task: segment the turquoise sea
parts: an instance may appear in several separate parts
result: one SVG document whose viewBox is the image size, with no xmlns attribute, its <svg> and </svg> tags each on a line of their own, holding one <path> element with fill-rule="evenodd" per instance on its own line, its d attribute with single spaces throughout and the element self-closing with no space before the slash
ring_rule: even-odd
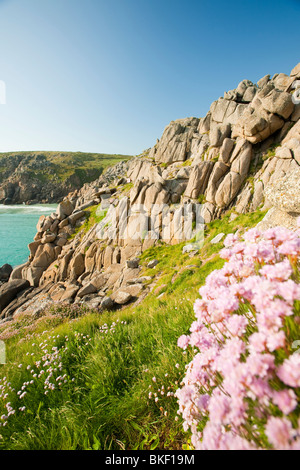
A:
<svg viewBox="0 0 300 470">
<path fill-rule="evenodd" d="M 54 212 L 55 212 L 57 205 L 32 205 L 34 206 L 19 205 L 5 206 L 0 204 L 0 267 L 6 263 L 11 264 L 13 267 L 26 262 L 29 255 L 28 244 L 32 242 L 36 232 L 36 225 L 41 215 L 49 215 Z"/>
</svg>

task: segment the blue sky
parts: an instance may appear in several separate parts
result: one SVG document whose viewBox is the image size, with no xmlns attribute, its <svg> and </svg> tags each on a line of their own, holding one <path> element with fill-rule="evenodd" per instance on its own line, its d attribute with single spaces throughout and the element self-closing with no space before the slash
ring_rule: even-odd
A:
<svg viewBox="0 0 300 470">
<path fill-rule="evenodd" d="M 171 120 L 192 116 L 203 117 L 214 100 L 246 78 L 255 82 L 268 73 L 272 75 L 278 72 L 288 73 L 300 61 L 299 46 L 300 0 L 233 1 L 180 0 L 0 0 L 0 79 L 6 83 L 6 105 L 0 105 L 0 151 L 51 150 L 137 154 L 153 145 Z"/>
</svg>

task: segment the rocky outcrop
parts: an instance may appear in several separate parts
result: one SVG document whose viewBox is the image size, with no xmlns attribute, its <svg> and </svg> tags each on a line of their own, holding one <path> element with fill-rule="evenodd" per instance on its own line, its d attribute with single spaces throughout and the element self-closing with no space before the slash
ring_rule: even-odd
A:
<svg viewBox="0 0 300 470">
<path fill-rule="evenodd" d="M 8 281 L 13 270 L 12 266 L 8 264 L 4 264 L 1 268 L 0 266 L 0 282 L 3 281 Z"/>
<path fill-rule="evenodd" d="M 0 315 L 2 310 L 10 304 L 15 298 L 18 293 L 24 291 L 24 289 L 29 288 L 30 286 L 29 282 L 25 280 L 14 280 L 6 283 L 0 288 Z"/>
<path fill-rule="evenodd" d="M 198 223 L 208 223 L 230 209 L 234 209 L 235 213 L 243 213 L 261 208 L 271 208 L 261 226 L 270 226 L 275 223 L 295 227 L 295 221 L 300 212 L 299 194 L 300 136 L 299 104 L 293 95 L 299 84 L 300 68 L 298 64 L 290 75 L 278 74 L 273 77 L 265 76 L 255 84 L 245 79 L 235 88 L 214 102 L 204 118 L 189 118 L 171 122 L 153 148 L 127 162 L 120 162 L 95 181 L 70 194 L 62 200 L 54 214 L 39 219 L 35 240 L 29 245 L 30 255 L 27 263 L 12 272 L 11 278 L 28 281 L 31 290 L 14 304 L 6 307 L 4 315 L 8 316 L 24 311 L 53 303 L 82 304 L 97 310 L 120 308 L 129 302 L 135 302 L 148 292 L 152 283 L 152 277 L 143 276 L 139 263 L 139 257 L 144 250 L 161 241 L 172 244 L 190 240 L 195 236 Z M 185 252 L 196 250 L 191 243 Z"/>
<path fill-rule="evenodd" d="M 0 204 L 20 204 L 24 203 L 28 204 L 41 203 L 59 203 L 68 193 L 80 189 L 87 182 L 95 180 L 101 175 L 109 162 L 112 164 L 123 159 L 121 155 L 107 155 L 97 154 L 46 152 L 16 152 L 18 153 L 0 154 Z M 98 163 L 96 167 L 94 163 Z"/>
</svg>

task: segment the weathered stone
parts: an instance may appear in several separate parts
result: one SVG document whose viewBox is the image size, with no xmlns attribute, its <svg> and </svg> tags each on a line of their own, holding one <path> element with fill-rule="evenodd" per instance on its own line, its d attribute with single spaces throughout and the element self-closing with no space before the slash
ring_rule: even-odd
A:
<svg viewBox="0 0 300 470">
<path fill-rule="evenodd" d="M 112 296 L 112 300 L 117 304 L 120 305 L 124 305 L 128 303 L 132 298 L 132 296 L 130 293 L 123 290 L 121 290 L 116 293 L 116 294 Z"/>
<path fill-rule="evenodd" d="M 227 172 L 228 172 L 229 168 L 226 164 L 221 161 L 218 161 L 214 166 L 213 170 L 209 179 L 207 187 L 207 190 L 205 194 L 206 198 L 206 201 L 213 203 L 215 203 L 215 194 L 218 188 L 219 184 L 221 180 Z"/>
<path fill-rule="evenodd" d="M 297 221 L 299 216 L 299 212 L 295 214 L 283 211 L 276 207 L 272 207 L 267 213 L 261 222 L 257 226 L 258 229 L 263 231 L 273 227 L 282 226 L 294 231 L 298 229 Z"/>
<path fill-rule="evenodd" d="M 65 246 L 67 242 L 67 238 L 61 237 L 57 239 L 55 243 L 56 243 L 56 245 L 61 247 Z"/>
<path fill-rule="evenodd" d="M 223 161 L 221 162 L 226 163 L 229 161 L 231 153 L 234 147 L 235 142 L 234 140 L 229 138 L 225 138 L 223 142 L 222 146 L 220 150 L 220 154 L 219 161 Z"/>
<path fill-rule="evenodd" d="M 299 167 L 288 173 L 283 177 L 275 180 L 273 184 L 269 184 L 265 189 L 265 196 L 272 205 L 283 211 L 294 213 L 300 213 L 300 169 Z"/>
<path fill-rule="evenodd" d="M 235 209 L 237 213 L 245 213 L 248 211 L 252 195 L 252 189 L 250 185 L 246 185 L 246 186 L 239 194 L 237 198 Z"/>
<path fill-rule="evenodd" d="M 223 233 L 219 233 L 218 235 L 213 238 L 210 242 L 212 244 L 216 244 L 218 243 L 224 238 L 225 234 Z"/>
<path fill-rule="evenodd" d="M 237 194 L 241 186 L 242 182 L 242 178 L 239 173 L 231 171 L 225 176 L 219 187 L 215 196 L 215 200 L 217 205 L 222 208 L 227 207 Z"/>
<path fill-rule="evenodd" d="M 3 281 L 8 281 L 13 270 L 13 268 L 12 266 L 8 264 L 4 264 L 1 268 L 0 266 L 0 280 Z"/>
<path fill-rule="evenodd" d="M 250 103 L 256 95 L 257 89 L 255 86 L 249 86 L 245 91 L 243 95 L 242 101 L 248 103 Z"/>
<path fill-rule="evenodd" d="M 50 243 L 54 242 L 56 238 L 56 234 L 49 232 L 45 232 L 42 238 L 41 243 L 43 244 Z"/>
<path fill-rule="evenodd" d="M 231 132 L 231 128 L 230 124 L 220 124 L 212 127 L 209 135 L 210 139 L 211 146 L 216 147 L 220 147 L 223 143 L 224 139 L 229 137 Z"/>
<path fill-rule="evenodd" d="M 77 297 L 81 298 L 89 294 L 92 294 L 97 292 L 97 289 L 92 282 L 88 282 L 87 284 L 80 289 L 77 293 Z"/>
<path fill-rule="evenodd" d="M 39 285 L 39 283 L 45 269 L 44 267 L 39 267 L 31 265 L 26 270 L 26 278 L 29 282 L 31 286 L 38 287 Z"/>
<path fill-rule="evenodd" d="M 64 219 L 69 216 L 71 215 L 74 210 L 74 206 L 73 205 L 69 200 L 65 200 L 58 205 L 56 212 L 57 215 L 60 220 Z"/>
<path fill-rule="evenodd" d="M 161 139 L 157 144 L 152 154 L 155 158 L 156 163 L 170 163 L 178 161 L 184 161 L 186 158 L 190 149 L 190 141 L 199 124 L 199 119 L 195 118 L 182 119 L 182 120 L 173 121 L 166 127 Z"/>
<path fill-rule="evenodd" d="M 157 266 L 158 262 L 158 260 L 156 259 L 149 261 L 147 265 L 147 267 L 151 269 Z"/>
<path fill-rule="evenodd" d="M 290 74 L 291 77 L 295 79 L 296 77 L 300 77 L 300 61 L 292 70 Z"/>
<path fill-rule="evenodd" d="M 216 208 L 214 204 L 209 202 L 205 202 L 202 206 L 201 210 L 201 214 L 200 214 L 203 219 L 204 223 L 209 223 L 213 220 L 215 212 L 216 212 Z"/>
<path fill-rule="evenodd" d="M 29 244 L 28 246 L 30 253 L 31 257 L 34 257 L 39 246 L 40 246 L 41 242 L 41 240 L 37 241 L 35 241 Z"/>
<path fill-rule="evenodd" d="M 68 224 L 69 226 L 69 219 L 67 218 L 63 220 L 59 223 L 58 228 L 61 229 L 67 226 Z"/>
<path fill-rule="evenodd" d="M 204 134 L 210 131 L 211 114 L 209 111 L 206 116 L 202 119 L 201 118 L 198 126 L 198 130 L 199 134 Z"/>
<path fill-rule="evenodd" d="M 273 85 L 267 83 L 256 95 L 252 102 L 247 106 L 242 115 L 237 121 L 233 127 L 232 132 L 232 137 L 242 137 L 253 143 L 257 143 L 267 138 L 279 129 L 283 127 L 285 120 L 290 116 L 294 109 L 294 105 L 290 94 L 277 90 L 275 90 Z"/>
<path fill-rule="evenodd" d="M 237 144 L 233 153 L 230 159 L 231 163 L 232 161 L 231 167 L 231 171 L 234 172 L 239 173 L 243 180 L 248 173 L 252 156 L 252 145 L 246 140 L 240 140 Z"/>
<path fill-rule="evenodd" d="M 207 161 L 208 162 L 202 162 L 197 166 L 193 167 L 186 190 L 184 194 L 185 197 L 195 199 L 200 195 L 198 194 L 204 194 L 206 189 L 209 177 L 215 163 Z"/>
<path fill-rule="evenodd" d="M 133 258 L 135 259 L 127 260 L 126 263 L 127 268 L 134 269 L 139 267 L 140 259 L 138 258 Z"/>
<path fill-rule="evenodd" d="M 194 244 L 188 244 L 186 245 L 182 248 L 182 252 L 183 254 L 193 252 L 195 251 L 196 252 L 200 250 L 195 248 L 197 246 Z"/>
<path fill-rule="evenodd" d="M 111 265 L 112 264 L 112 260 L 113 256 L 114 248 L 110 246 L 109 246 L 105 248 L 104 255 L 104 259 L 103 263 L 104 269 L 105 269 Z"/>
<path fill-rule="evenodd" d="M 35 257 L 32 263 L 33 268 L 34 267 L 41 268 L 45 269 L 49 267 L 50 265 L 56 258 L 54 247 L 52 244 L 47 243 L 42 245 L 41 245 L 37 248 Z"/>
<path fill-rule="evenodd" d="M 23 264 L 15 267 L 12 272 L 10 276 L 10 280 L 22 279 L 22 275 L 23 269 L 27 268 L 29 266 L 29 262 L 27 262 Z"/>
<path fill-rule="evenodd" d="M 29 282 L 26 280 L 13 280 L 3 284 L 0 288 L 0 312 L 12 302 L 18 293 L 21 292 L 27 288 L 31 287 L 30 286 Z"/>
<path fill-rule="evenodd" d="M 264 109 L 268 111 L 269 113 L 273 113 L 278 115 L 287 120 L 292 113 L 294 109 L 294 104 L 292 98 L 290 94 L 285 92 L 281 92 L 277 90 L 272 90 L 270 93 L 261 99 Z"/>
<path fill-rule="evenodd" d="M 69 273 L 70 279 L 71 281 L 76 279 L 84 272 L 85 268 L 85 263 L 84 256 L 80 253 L 76 254 L 71 260 L 69 267 Z"/>
<path fill-rule="evenodd" d="M 39 220 L 36 227 L 37 228 L 37 232 L 41 232 L 43 227 L 44 222 L 46 218 L 43 214 L 39 219 Z"/>
<path fill-rule="evenodd" d="M 270 75 L 265 75 L 264 77 L 257 82 L 257 85 L 260 87 L 258 88 L 262 88 L 269 82 L 270 78 Z"/>
<path fill-rule="evenodd" d="M 79 289 L 79 286 L 69 284 L 66 288 L 63 294 L 60 299 L 62 302 L 72 300 L 76 295 Z"/>
<path fill-rule="evenodd" d="M 114 301 L 108 296 L 109 297 L 104 297 L 101 302 L 101 309 L 106 310 L 110 310 L 112 309 L 114 305 Z"/>
<path fill-rule="evenodd" d="M 80 219 L 81 219 L 87 215 L 85 211 L 79 211 L 69 216 L 69 223 L 74 226 L 76 222 Z"/>
<path fill-rule="evenodd" d="M 230 100 L 229 100 L 221 98 L 220 99 L 216 101 L 212 104 L 210 109 L 212 118 L 212 120 L 216 122 L 217 123 L 223 123 L 227 109 L 230 104 Z"/>
<path fill-rule="evenodd" d="M 127 281 L 127 284 L 131 285 L 138 284 L 142 284 L 148 282 L 149 282 L 153 279 L 152 278 L 151 276 L 142 276 L 140 277 L 131 279 Z"/>
<path fill-rule="evenodd" d="M 108 276 L 106 273 L 95 273 L 91 279 L 91 283 L 95 286 L 96 290 L 98 291 L 104 288 L 105 287 L 107 282 Z"/>
<path fill-rule="evenodd" d="M 254 191 L 252 200 L 251 209 L 252 210 L 254 211 L 258 209 L 259 206 L 263 203 L 264 197 L 264 193 L 263 188 L 264 190 L 263 182 L 259 180 L 254 183 Z"/>
<path fill-rule="evenodd" d="M 291 150 L 284 146 L 276 149 L 276 154 L 275 154 L 277 158 L 290 159 L 292 158 L 292 155 Z"/>
</svg>

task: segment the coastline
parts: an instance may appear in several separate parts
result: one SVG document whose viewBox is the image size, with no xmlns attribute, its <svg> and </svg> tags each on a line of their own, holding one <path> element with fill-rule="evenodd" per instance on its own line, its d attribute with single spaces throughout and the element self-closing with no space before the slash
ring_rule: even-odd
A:
<svg viewBox="0 0 300 470">
<path fill-rule="evenodd" d="M 0 269 L 4 264 L 9 264 L 14 268 L 26 262 L 29 255 L 28 244 L 32 241 L 36 231 L 36 225 L 41 215 L 49 215 L 56 210 L 57 204 L 40 204 L 30 205 L 22 204 L 6 205 L 0 204 Z"/>
</svg>

